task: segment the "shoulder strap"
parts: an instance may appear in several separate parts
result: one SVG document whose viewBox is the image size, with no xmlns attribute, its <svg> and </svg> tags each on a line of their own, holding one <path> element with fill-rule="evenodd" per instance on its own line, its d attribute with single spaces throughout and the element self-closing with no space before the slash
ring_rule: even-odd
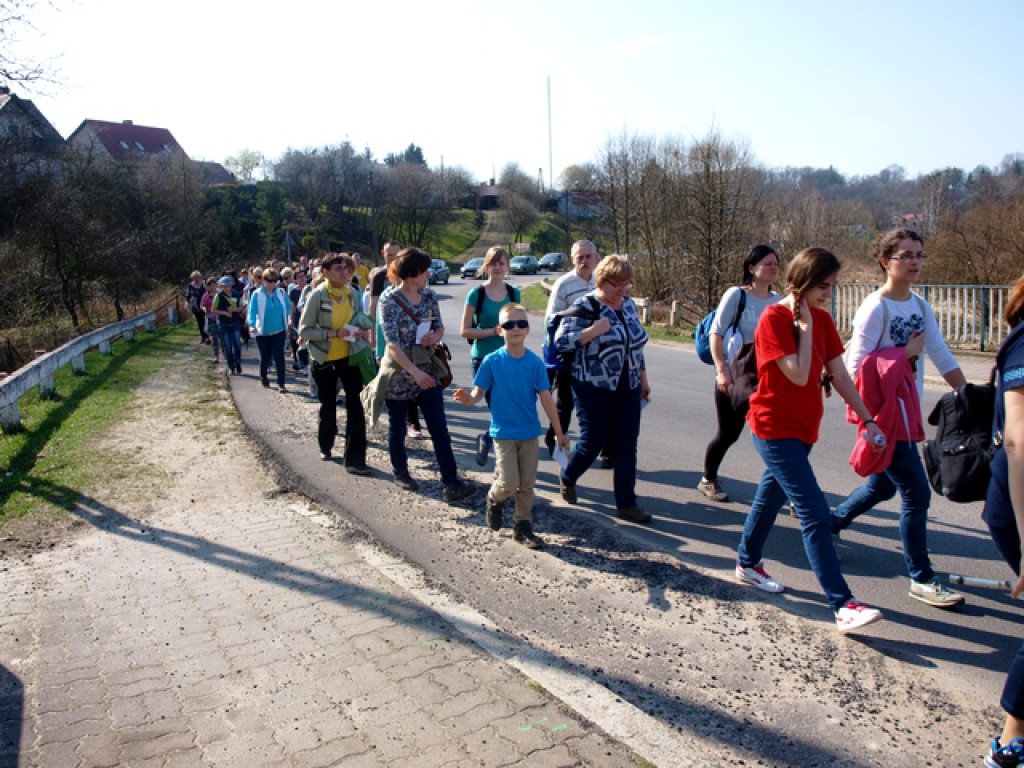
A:
<svg viewBox="0 0 1024 768">
<path fill-rule="evenodd" d="M 483 286 L 479 286 L 475 289 L 477 292 L 476 305 L 473 320 L 473 328 L 479 327 L 479 321 L 486 295 L 485 289 Z"/>
<path fill-rule="evenodd" d="M 882 328 L 875 346 L 875 352 L 879 349 L 888 329 L 889 319 L 889 312 L 885 297 L 880 295 L 880 304 L 882 308 L 883 315 Z"/>
<path fill-rule="evenodd" d="M 412 309 L 407 303 L 404 298 L 400 296 L 400 292 L 396 290 L 393 293 L 395 301 L 406 313 L 417 325 L 420 321 Z"/>
<path fill-rule="evenodd" d="M 732 331 L 736 332 L 742 315 L 745 309 L 747 298 L 747 292 L 743 288 L 739 288 L 740 294 L 738 308 L 731 327 Z"/>
<path fill-rule="evenodd" d="M 508 300 L 510 303 L 515 302 L 515 289 L 510 283 L 505 283 L 507 294 Z"/>
</svg>

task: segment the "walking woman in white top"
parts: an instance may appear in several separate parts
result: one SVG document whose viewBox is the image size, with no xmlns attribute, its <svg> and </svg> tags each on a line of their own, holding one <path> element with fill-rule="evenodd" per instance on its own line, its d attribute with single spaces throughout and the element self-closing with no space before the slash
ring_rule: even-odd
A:
<svg viewBox="0 0 1024 768">
<path fill-rule="evenodd" d="M 923 393 L 923 362 L 919 357 L 925 352 L 948 384 L 954 388 L 966 383 L 963 372 L 947 346 L 929 304 L 911 289 L 919 279 L 927 257 L 921 236 L 909 229 L 893 229 L 878 236 L 872 252 L 886 276 L 886 284 L 866 298 L 855 314 L 853 334 L 846 348 L 846 366 L 855 379 L 866 356 L 877 350 L 901 346 L 915 368 L 919 398 Z M 931 490 L 916 444 L 906 435 L 889 435 L 896 442 L 891 465 L 884 471 L 873 475 L 838 507 L 833 516 L 832 531 L 836 534 L 850 526 L 857 517 L 899 492 L 901 496 L 900 532 L 906 564 L 911 580 L 909 596 L 931 605 L 947 608 L 963 603 L 963 596 L 950 590 L 937 579 L 928 554 L 926 529 Z M 920 422 L 921 413 L 909 417 Z"/>
</svg>

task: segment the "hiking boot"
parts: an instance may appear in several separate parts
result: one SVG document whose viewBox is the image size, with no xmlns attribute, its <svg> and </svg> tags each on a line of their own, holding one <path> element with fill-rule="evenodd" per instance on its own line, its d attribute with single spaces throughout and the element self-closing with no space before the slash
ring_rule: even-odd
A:
<svg viewBox="0 0 1024 768">
<path fill-rule="evenodd" d="M 480 466 L 484 466 L 487 461 L 491 447 L 492 440 L 490 434 L 483 433 L 477 436 L 476 441 L 475 461 Z"/>
<path fill-rule="evenodd" d="M 486 511 L 487 524 L 493 531 L 498 531 L 502 528 L 503 522 L 503 512 L 505 504 L 504 500 L 500 502 L 491 500 L 489 496 L 486 502 L 487 506 Z"/>
<path fill-rule="evenodd" d="M 525 546 L 530 549 L 540 549 L 545 546 L 545 542 L 532 531 L 532 526 L 530 521 L 523 520 L 514 523 L 513 536 L 515 541 Z"/>
<path fill-rule="evenodd" d="M 728 495 L 723 491 L 716 480 L 707 480 L 702 478 L 698 484 L 697 489 L 706 497 L 710 500 L 716 502 L 727 502 L 729 499 Z"/>
<path fill-rule="evenodd" d="M 909 596 L 930 605 L 942 608 L 950 608 L 958 606 L 964 603 L 965 599 L 963 595 L 950 589 L 944 585 L 936 578 L 929 582 L 922 583 L 911 580 Z"/>
<path fill-rule="evenodd" d="M 873 623 L 882 619 L 881 611 L 869 607 L 851 599 L 849 602 L 835 613 L 837 627 L 840 632 L 844 633 Z"/>
<path fill-rule="evenodd" d="M 984 761 L 984 765 L 990 768 L 1024 768 L 1024 739 L 1018 737 L 1013 739 L 1006 745 L 1000 745 L 999 739 L 993 739 L 990 750 Z"/>
<path fill-rule="evenodd" d="M 405 490 L 412 491 L 417 491 L 419 488 L 418 484 L 411 476 L 408 472 L 396 472 L 393 479 L 394 483 Z"/>
<path fill-rule="evenodd" d="M 476 489 L 475 486 L 461 481 L 456 482 L 445 486 L 442 492 L 442 498 L 444 502 L 451 503 L 468 497 L 474 494 Z"/>
<path fill-rule="evenodd" d="M 576 504 L 577 502 L 576 483 L 571 483 L 560 476 L 560 493 L 563 500 L 570 504 Z"/>
<path fill-rule="evenodd" d="M 616 513 L 618 517 L 633 522 L 645 524 L 651 522 L 652 516 L 637 504 L 625 509 L 617 509 Z"/>
<path fill-rule="evenodd" d="M 770 593 L 780 593 L 784 590 L 784 586 L 779 582 L 771 577 L 765 570 L 761 563 L 753 567 L 744 567 L 738 563 L 735 565 L 735 573 L 736 577 L 740 582 L 757 587 L 757 588 Z"/>
</svg>

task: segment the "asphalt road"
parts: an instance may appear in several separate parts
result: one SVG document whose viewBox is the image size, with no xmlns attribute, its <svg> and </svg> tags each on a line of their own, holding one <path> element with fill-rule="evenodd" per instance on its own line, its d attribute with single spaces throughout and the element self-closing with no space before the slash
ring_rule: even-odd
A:
<svg viewBox="0 0 1024 768">
<path fill-rule="evenodd" d="M 764 467 L 746 431 L 728 454 L 719 475 L 732 500 L 726 504 L 709 503 L 694 490 L 701 477 L 706 444 L 715 431 L 712 368 L 701 363 L 689 345 L 653 343 L 647 347 L 648 376 L 652 387 L 651 405 L 644 411 L 640 441 L 638 496 L 658 521 L 645 540 L 691 564 L 730 579 L 745 515 Z M 962 590 L 969 596 L 966 607 L 953 611 L 938 610 L 907 598 L 908 581 L 898 535 L 898 497 L 859 519 L 845 535 L 840 550 L 844 572 L 859 599 L 884 609 L 887 620 L 871 632 L 881 652 L 939 670 L 950 685 L 966 691 L 983 691 L 994 699 L 1005 678 L 1005 670 L 1021 639 L 1020 612 L 1006 594 L 983 590 Z M 981 520 L 982 503 L 957 504 L 935 494 L 930 511 L 929 546 L 935 570 L 944 579 L 951 573 L 1003 580 L 1013 576 L 995 551 Z M 830 614 L 806 561 L 796 520 L 780 514 L 781 528 L 773 534 L 765 558 L 772 574 L 788 586 L 787 608 L 798 615 L 829 621 Z M 855 429 L 845 421 L 845 404 L 836 394 L 826 402 L 826 414 L 811 458 L 820 484 L 834 507 L 861 483 L 847 464 Z M 456 335 L 464 295 L 473 284 L 458 280 L 447 286 L 434 286 L 438 294 L 452 299 L 440 302 L 449 337 Z M 579 481 L 584 497 L 614 514 L 610 472 L 592 469 Z M 958 356 L 970 381 L 986 380 L 991 358 L 975 355 Z M 929 375 L 923 407 L 926 415 L 945 390 L 938 380 Z M 469 381 L 468 352 L 458 357 L 462 342 L 455 340 L 457 372 Z M 547 463 L 547 491 L 557 497 L 557 476 Z M 532 331 L 533 346 L 539 353 L 543 330 L 538 319 Z M 512 281 L 523 286 L 541 278 L 515 277 Z M 484 413 L 469 411 L 484 424 Z M 467 411 L 454 403 L 451 411 Z"/>
<path fill-rule="evenodd" d="M 412 444 L 413 472 L 423 486 L 419 495 L 400 492 L 391 483 L 383 433 L 370 434 L 375 480 L 355 479 L 316 460 L 315 404 L 298 394 L 279 395 L 262 389 L 251 375 L 232 379 L 232 393 L 251 432 L 271 449 L 281 477 L 315 501 L 361 523 L 389 548 L 422 569 L 428 582 L 454 594 L 493 620 L 499 628 L 559 657 L 652 716 L 697 739 L 729 745 L 730 753 L 782 765 L 887 765 L 906 748 L 904 729 L 926 729 L 911 754 L 939 756 L 935 765 L 967 764 L 973 745 L 984 745 L 1009 661 L 1020 642 L 1020 612 L 1005 593 L 966 589 L 968 604 L 960 610 L 944 611 L 910 600 L 897 529 L 897 507 L 891 501 L 858 521 L 840 549 L 844 572 L 858 598 L 883 610 L 886 619 L 845 644 L 835 631 L 830 611 L 807 565 L 795 519 L 781 514 L 765 553 L 767 568 L 788 587 L 784 594 L 770 596 L 733 583 L 734 554 L 747 507 L 763 467 L 746 433 L 728 454 L 721 475 L 732 502 L 712 505 L 697 492 L 706 442 L 714 431 L 711 369 L 700 362 L 689 345 L 651 343 L 646 350 L 653 402 L 644 412 L 639 451 L 639 496 L 656 520 L 650 528 L 615 519 L 610 472 L 592 468 L 579 482 L 580 504 L 570 508 L 558 498 L 555 463 L 541 460 L 535 530 L 557 541 L 542 553 L 531 553 L 483 524 L 483 489 L 465 505 L 440 505 L 436 466 L 429 451 Z M 937 573 L 1009 578 L 980 522 L 980 504 L 957 505 L 935 496 L 931 512 L 929 543 Z M 835 504 L 859 483 L 846 463 L 855 432 L 844 420 L 839 397 L 828 402 L 820 440 L 811 457 L 820 482 Z M 472 461 L 473 437 L 487 425 L 486 411 L 449 402 L 447 412 L 457 458 L 464 473 L 486 486 L 494 460 L 482 472 Z M 470 384 L 468 347 L 456 334 L 468 284 L 456 277 L 449 286 L 436 286 L 453 354 L 456 385 Z M 985 377 L 986 361 L 961 357 L 970 380 Z M 532 330 L 533 345 L 540 350 L 540 317 Z M 929 385 L 926 410 L 941 391 Z M 831 702 L 840 683 L 849 694 Z M 536 278 L 517 277 L 512 281 L 523 286 Z M 844 718 L 845 731 L 836 733 L 835 721 Z"/>
</svg>

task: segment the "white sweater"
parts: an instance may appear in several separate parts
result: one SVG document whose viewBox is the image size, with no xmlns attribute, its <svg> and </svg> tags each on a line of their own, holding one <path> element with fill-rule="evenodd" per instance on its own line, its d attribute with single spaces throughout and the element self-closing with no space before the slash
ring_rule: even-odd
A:
<svg viewBox="0 0 1024 768">
<path fill-rule="evenodd" d="M 918 295 L 913 293 L 906 301 L 897 301 L 882 297 L 880 288 L 868 296 L 857 310 L 853 322 L 853 333 L 847 345 L 844 360 L 851 376 L 855 378 L 863 360 L 867 355 L 879 349 L 905 346 L 912 332 L 922 330 L 925 334 L 925 353 L 941 375 L 945 375 L 960 366 L 947 346 L 930 305 Z M 918 360 L 916 375 L 919 396 L 923 397 L 924 373 L 923 360 Z M 886 313 L 888 328 L 882 328 Z"/>
</svg>

